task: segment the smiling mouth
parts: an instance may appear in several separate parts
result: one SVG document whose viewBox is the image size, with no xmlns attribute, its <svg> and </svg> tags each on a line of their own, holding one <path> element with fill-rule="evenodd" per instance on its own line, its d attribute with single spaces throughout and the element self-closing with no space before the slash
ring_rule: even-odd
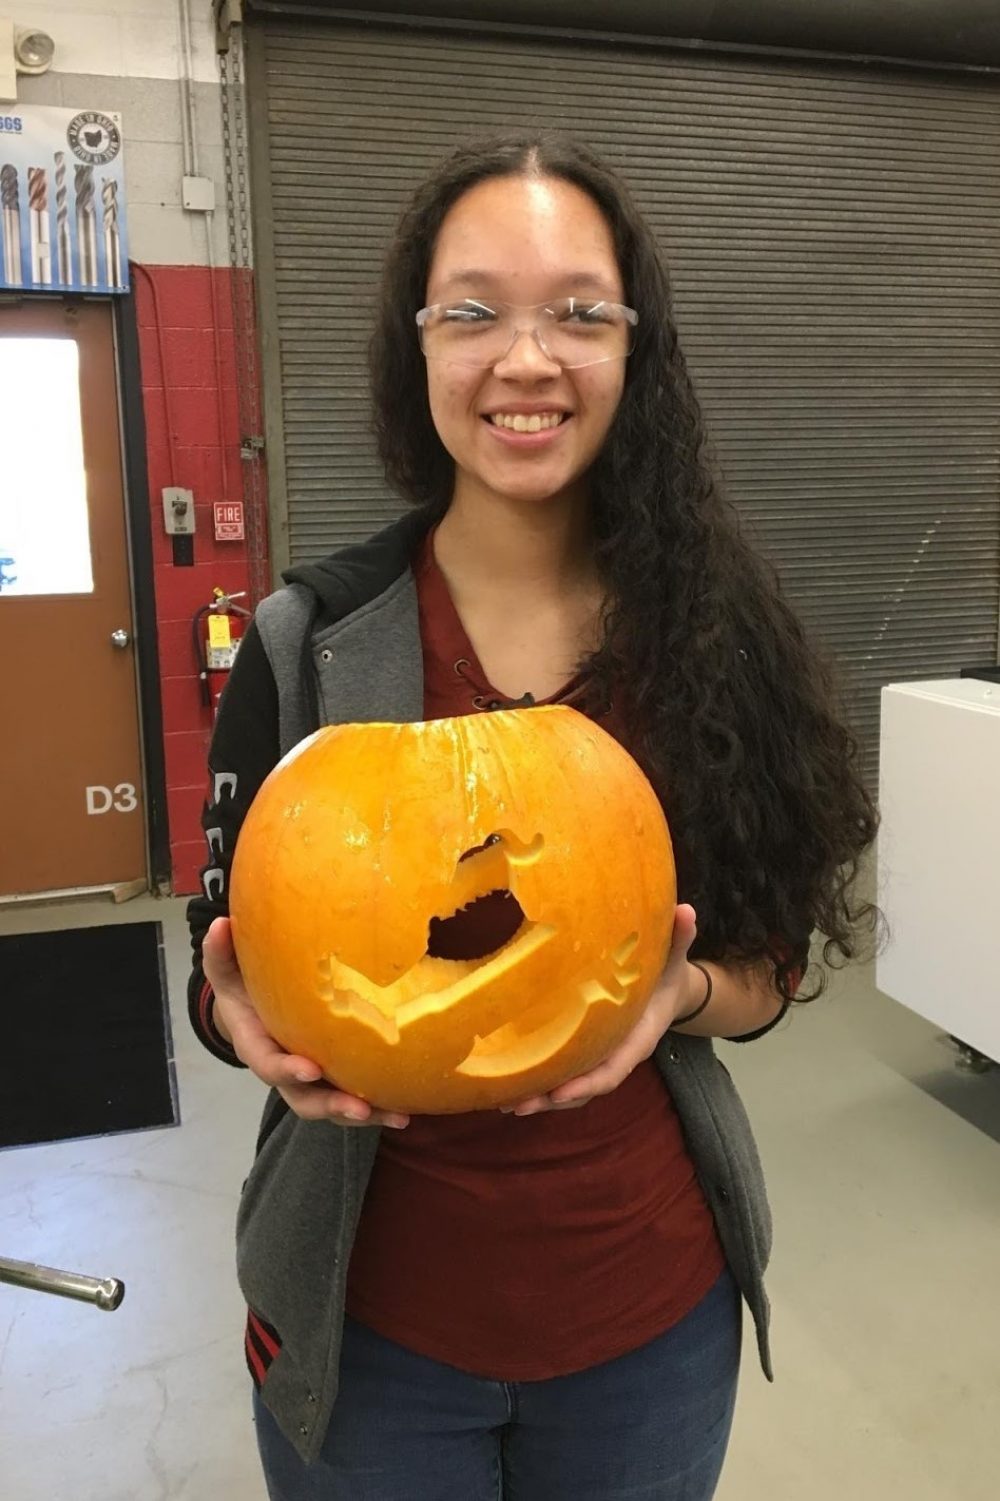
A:
<svg viewBox="0 0 1000 1501">
<path fill-rule="evenodd" d="M 566 424 L 573 416 L 568 411 L 542 414 L 485 414 L 482 419 L 490 426 L 506 432 L 521 434 L 536 434 L 555 430 Z"/>
</svg>

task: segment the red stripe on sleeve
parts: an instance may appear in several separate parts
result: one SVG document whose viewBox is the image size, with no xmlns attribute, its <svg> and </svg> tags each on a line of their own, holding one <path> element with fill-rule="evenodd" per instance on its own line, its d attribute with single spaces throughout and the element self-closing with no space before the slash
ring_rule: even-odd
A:
<svg viewBox="0 0 1000 1501">
<path fill-rule="evenodd" d="M 259 1384 L 263 1384 L 266 1373 L 265 1367 L 253 1345 L 253 1343 L 248 1332 L 245 1337 L 245 1351 L 254 1373 Z"/>
<path fill-rule="evenodd" d="M 248 1314 L 248 1320 L 264 1347 L 273 1359 L 277 1356 L 281 1348 L 279 1344 L 262 1324 L 260 1320 L 251 1310 Z"/>
</svg>

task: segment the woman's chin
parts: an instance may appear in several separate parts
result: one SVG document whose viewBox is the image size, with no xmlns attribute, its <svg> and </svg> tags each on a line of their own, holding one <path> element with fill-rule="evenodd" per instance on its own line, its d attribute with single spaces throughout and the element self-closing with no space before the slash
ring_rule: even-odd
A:
<svg viewBox="0 0 1000 1501">
<path fill-rule="evenodd" d="M 494 471 L 479 477 L 481 485 L 499 498 L 514 503 L 529 505 L 550 502 L 567 497 L 579 484 L 581 476 L 567 473 L 563 470 L 558 472 L 527 474 L 514 474 Z"/>
</svg>

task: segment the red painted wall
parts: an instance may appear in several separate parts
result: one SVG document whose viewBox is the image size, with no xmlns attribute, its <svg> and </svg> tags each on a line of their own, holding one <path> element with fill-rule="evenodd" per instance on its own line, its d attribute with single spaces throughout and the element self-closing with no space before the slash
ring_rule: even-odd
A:
<svg viewBox="0 0 1000 1501">
<path fill-rule="evenodd" d="M 212 711 L 201 704 L 191 620 L 199 606 L 210 602 L 215 585 L 230 593 L 249 590 L 248 543 L 214 541 L 212 502 L 243 499 L 236 361 L 232 324 L 231 270 L 194 267 L 134 265 L 147 446 L 173 882 L 174 892 L 189 893 L 199 889 L 198 871 L 206 857 L 199 819 L 206 789 L 206 758 L 212 723 Z M 194 566 L 175 566 L 163 518 L 162 489 L 173 484 L 194 491 L 195 506 Z"/>
</svg>

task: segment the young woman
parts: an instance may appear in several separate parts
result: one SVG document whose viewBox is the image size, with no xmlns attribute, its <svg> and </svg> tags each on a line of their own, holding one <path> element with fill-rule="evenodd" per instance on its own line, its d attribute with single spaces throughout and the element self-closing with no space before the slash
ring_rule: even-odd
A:
<svg viewBox="0 0 1000 1501">
<path fill-rule="evenodd" d="M 878 823 L 824 664 L 810 647 L 772 572 L 748 545 L 705 460 L 703 424 L 680 349 L 657 245 L 620 180 L 586 149 L 557 139 L 503 139 L 459 151 L 417 193 L 390 248 L 371 352 L 376 425 L 385 471 L 410 507 L 399 522 L 313 566 L 297 568 L 258 611 L 231 676 L 212 745 L 205 895 L 192 901 L 192 1018 L 207 1047 L 272 1085 L 238 1219 L 238 1260 L 260 1451 L 272 1501 L 641 1501 L 705 1501 L 714 1494 L 730 1431 L 740 1358 L 741 1294 L 755 1319 L 760 1358 L 770 1376 L 764 1272 L 771 1242 L 766 1197 L 748 1121 L 711 1040 L 760 1037 L 805 993 L 800 987 L 814 929 L 826 937 L 823 960 L 856 953 L 856 932 L 878 914 L 852 896 L 859 860 Z M 260 782 L 282 754 L 320 723 L 430 719 L 521 703 L 570 702 L 620 738 L 661 795 L 675 845 L 680 899 L 669 961 L 643 1016 L 625 1042 L 593 1072 L 511 1111 L 410 1119 L 374 1110 L 268 1037 L 242 986 L 225 919 L 229 865 L 241 821 Z"/>
</svg>

